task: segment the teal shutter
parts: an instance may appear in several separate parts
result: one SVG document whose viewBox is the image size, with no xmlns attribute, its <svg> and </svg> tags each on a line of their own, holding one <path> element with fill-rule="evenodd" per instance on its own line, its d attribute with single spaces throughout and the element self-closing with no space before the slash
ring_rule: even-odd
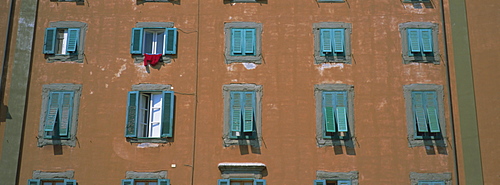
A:
<svg viewBox="0 0 500 185">
<path fill-rule="evenodd" d="M 419 29 L 409 29 L 407 30 L 408 36 L 408 41 L 411 53 L 412 52 L 421 52 L 420 42 L 420 38 Z"/>
<path fill-rule="evenodd" d="M 170 185 L 170 180 L 168 179 L 158 179 L 158 185 Z"/>
<path fill-rule="evenodd" d="M 173 120 L 174 116 L 174 92 L 172 91 L 163 91 L 162 102 L 163 103 L 162 108 L 162 119 L 161 128 L 162 126 L 161 133 L 161 137 L 172 137 Z"/>
<path fill-rule="evenodd" d="M 242 111 L 241 113 L 242 107 L 242 93 L 240 92 L 231 92 L 230 95 L 231 116 L 231 131 L 233 131 L 237 132 L 241 131 L 241 125 Z"/>
<path fill-rule="evenodd" d="M 255 29 L 244 29 L 244 43 L 245 41 L 244 48 L 245 54 L 254 54 L 255 42 Z"/>
<path fill-rule="evenodd" d="M 134 179 L 122 179 L 122 181 L 121 185 L 134 185 Z"/>
<path fill-rule="evenodd" d="M 243 29 L 232 29 L 231 46 L 232 55 L 236 55 L 244 53 L 243 52 L 242 44 L 244 43 L 243 38 Z"/>
<path fill-rule="evenodd" d="M 133 54 L 142 54 L 142 48 L 143 42 L 142 44 L 143 36 L 143 28 L 132 28 L 131 44 L 130 53 Z"/>
<path fill-rule="evenodd" d="M 28 185 L 41 185 L 41 180 L 39 179 L 29 179 L 28 181 Z"/>
<path fill-rule="evenodd" d="M 54 127 L 58 116 L 59 106 L 60 93 L 58 92 L 50 92 L 49 97 L 48 106 L 48 110 L 44 127 L 44 131 L 50 132 L 54 131 Z"/>
<path fill-rule="evenodd" d="M 243 129 L 244 132 L 253 132 L 253 128 L 255 107 L 255 93 L 253 92 L 244 92 L 244 107 L 243 118 L 244 122 Z"/>
<path fill-rule="evenodd" d="M 418 132 L 428 132 L 428 130 L 426 122 L 423 100 L 423 93 L 421 92 L 412 92 L 413 109 L 415 117 L 415 118 L 417 124 L 417 128 Z"/>
<path fill-rule="evenodd" d="M 230 181 L 229 179 L 218 179 L 218 185 L 229 185 Z"/>
<path fill-rule="evenodd" d="M 266 180 L 262 179 L 255 179 L 253 185 L 266 185 Z"/>
<path fill-rule="evenodd" d="M 332 51 L 332 29 L 321 29 L 320 32 L 320 36 L 321 44 L 320 42 L 321 48 L 321 52 L 326 53 L 331 53 Z"/>
<path fill-rule="evenodd" d="M 337 185 L 351 185 L 351 181 L 349 180 L 338 180 L 337 183 Z"/>
<path fill-rule="evenodd" d="M 65 185 L 77 185 L 76 180 L 72 179 L 65 179 L 64 182 Z"/>
<path fill-rule="evenodd" d="M 433 182 L 433 184 L 431 185 L 445 185 L 445 182 L 443 181 L 439 181 L 441 182 Z"/>
<path fill-rule="evenodd" d="M 314 184 L 312 185 L 326 185 L 326 180 L 314 180 Z"/>
<path fill-rule="evenodd" d="M 422 48 L 423 52 L 433 52 L 432 39 L 433 41 L 432 34 L 432 29 L 421 29 L 422 44 Z"/>
<path fill-rule="evenodd" d="M 128 94 L 127 113 L 126 120 L 125 137 L 137 137 L 137 132 L 136 134 L 137 126 L 138 114 L 139 108 L 138 110 L 139 100 L 139 91 L 130 91 Z"/>
<path fill-rule="evenodd" d="M 344 29 L 333 29 L 334 43 L 334 52 L 336 52 L 340 53 L 344 52 Z"/>
<path fill-rule="evenodd" d="M 418 182 L 418 185 L 432 185 L 431 182 Z"/>
<path fill-rule="evenodd" d="M 431 132 L 435 133 L 440 132 L 439 120 L 438 116 L 437 99 L 436 92 L 425 92 L 426 109 L 427 115 L 430 131 Z"/>
<path fill-rule="evenodd" d="M 44 44 L 43 53 L 46 54 L 54 54 L 55 52 L 56 38 L 57 28 L 46 28 L 45 33 Z"/>
<path fill-rule="evenodd" d="M 69 136 L 69 126 L 71 122 L 72 116 L 72 108 L 74 92 L 62 92 L 62 104 L 60 109 L 59 134 L 61 136 Z"/>
<path fill-rule="evenodd" d="M 328 132 L 336 132 L 335 126 L 334 113 L 335 112 L 334 105 L 334 93 L 330 92 L 323 92 L 323 111 L 324 111 L 323 115 L 325 122 L 325 131 Z"/>
<path fill-rule="evenodd" d="M 75 52 L 78 44 L 79 35 L 80 29 L 78 28 L 69 28 L 68 31 L 68 37 L 67 41 L 66 50 L 70 52 Z"/>
<path fill-rule="evenodd" d="M 176 54 L 177 38 L 177 28 L 166 28 L 165 35 L 166 33 L 165 46 L 165 54 Z"/>
<path fill-rule="evenodd" d="M 348 131 L 347 110 L 347 92 L 336 92 L 336 120 L 338 128 L 338 132 L 346 132 Z"/>
</svg>

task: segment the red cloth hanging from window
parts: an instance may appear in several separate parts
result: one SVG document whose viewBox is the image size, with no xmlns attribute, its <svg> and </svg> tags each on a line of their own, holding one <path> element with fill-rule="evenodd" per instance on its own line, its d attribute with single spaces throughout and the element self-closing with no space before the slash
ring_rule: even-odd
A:
<svg viewBox="0 0 500 185">
<path fill-rule="evenodd" d="M 144 54 L 144 66 L 147 66 L 148 64 L 148 63 L 152 66 L 154 66 L 159 62 L 162 55 L 162 54 L 151 55 L 149 54 Z"/>
</svg>

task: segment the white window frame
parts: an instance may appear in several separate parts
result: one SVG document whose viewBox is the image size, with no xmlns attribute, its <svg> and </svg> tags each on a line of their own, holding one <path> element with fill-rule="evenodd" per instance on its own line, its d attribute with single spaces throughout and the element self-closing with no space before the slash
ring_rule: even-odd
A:
<svg viewBox="0 0 500 185">
<path fill-rule="evenodd" d="M 163 29 L 156 29 L 153 28 L 149 29 L 144 29 L 143 38 L 143 50 L 142 52 L 146 54 L 147 53 L 146 48 L 147 45 L 151 45 L 151 54 L 160 54 L 164 55 L 165 42 L 164 41 L 166 39 L 165 36 L 165 30 Z M 159 34 L 162 34 L 163 37 L 163 42 L 160 42 L 162 46 L 161 49 L 161 53 L 158 53 L 158 43 Z M 151 43 L 146 43 L 147 32 L 148 33 L 153 33 Z"/>
<path fill-rule="evenodd" d="M 140 92 L 140 104 L 139 102 L 140 107 L 138 123 L 139 124 L 137 134 L 139 138 L 161 138 L 161 132 L 160 134 L 161 129 L 154 135 L 155 131 L 152 127 L 161 128 L 161 121 L 162 117 L 161 112 L 163 108 L 162 104 L 163 102 L 163 98 L 161 92 Z M 154 102 L 155 96 L 159 96 L 160 100 L 159 102 Z M 155 109 L 159 109 L 156 111 L 159 117 L 155 115 Z M 160 107 L 154 107 L 159 104 Z"/>
</svg>

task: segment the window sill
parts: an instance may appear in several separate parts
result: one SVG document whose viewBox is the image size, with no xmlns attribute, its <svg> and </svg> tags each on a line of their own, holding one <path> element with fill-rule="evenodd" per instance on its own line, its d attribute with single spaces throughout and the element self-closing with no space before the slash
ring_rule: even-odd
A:
<svg viewBox="0 0 500 185">
<path fill-rule="evenodd" d="M 342 0 L 317 0 L 318 3 L 343 3 L 346 1 Z"/>
<path fill-rule="evenodd" d="M 46 58 L 48 63 L 59 62 L 70 62 L 83 63 L 83 61 L 82 57 L 79 56 L 81 55 L 62 55 L 46 54 L 45 57 Z"/>
<path fill-rule="evenodd" d="M 226 137 L 223 139 L 223 143 L 224 147 L 227 147 L 235 145 L 250 146 L 256 148 L 260 148 L 261 144 L 261 140 L 259 139 L 248 139 L 240 138 L 234 139 Z"/>
<path fill-rule="evenodd" d="M 127 142 L 134 143 L 168 143 L 169 141 L 169 139 L 167 138 L 126 138 Z"/>
<path fill-rule="evenodd" d="M 322 137 L 318 137 L 317 140 L 317 145 L 318 147 L 333 146 L 344 146 L 354 148 L 354 143 L 353 138 L 337 139 L 333 138 L 335 139 L 326 138 Z"/>
<path fill-rule="evenodd" d="M 342 63 L 351 64 L 351 57 L 349 56 L 315 56 L 315 60 L 316 64 L 327 63 Z"/>
<path fill-rule="evenodd" d="M 226 56 L 226 64 L 237 63 L 250 63 L 261 64 L 261 62 L 262 58 L 259 56 L 235 56 L 229 55 L 231 56 Z"/>
<path fill-rule="evenodd" d="M 171 63 L 171 59 L 174 58 L 173 55 L 163 55 L 160 61 L 160 63 L 166 63 L 164 64 Z M 132 57 L 134 59 L 134 63 L 143 63 L 144 61 L 144 55 L 141 55 L 133 54 Z"/>
</svg>

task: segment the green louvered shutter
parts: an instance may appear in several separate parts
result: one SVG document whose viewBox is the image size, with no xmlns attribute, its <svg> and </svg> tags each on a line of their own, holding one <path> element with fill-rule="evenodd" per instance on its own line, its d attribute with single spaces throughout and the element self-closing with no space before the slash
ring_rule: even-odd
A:
<svg viewBox="0 0 500 185">
<path fill-rule="evenodd" d="M 423 52 L 433 52 L 432 39 L 433 41 L 432 34 L 432 30 L 430 29 L 421 29 L 422 42 L 422 46 Z"/>
<path fill-rule="evenodd" d="M 230 96 L 231 100 L 230 99 L 231 113 L 231 131 L 233 131 L 237 132 L 241 131 L 242 105 L 242 93 L 240 92 L 231 92 Z"/>
<path fill-rule="evenodd" d="M 312 185 L 326 185 L 326 180 L 314 180 L 314 184 Z"/>
<path fill-rule="evenodd" d="M 336 132 L 335 125 L 334 114 L 335 110 L 334 105 L 334 93 L 330 92 L 323 92 L 323 108 L 324 112 L 325 126 L 326 132 Z"/>
<path fill-rule="evenodd" d="M 128 93 L 127 112 L 126 122 L 125 133 L 125 137 L 137 137 L 137 131 L 136 133 L 137 127 L 138 114 L 139 108 L 138 110 L 139 100 L 139 91 L 131 91 L 129 92 Z"/>
<path fill-rule="evenodd" d="M 229 185 L 230 181 L 229 179 L 218 179 L 218 185 Z"/>
<path fill-rule="evenodd" d="M 166 32 L 165 30 L 166 36 L 167 37 L 165 40 L 165 54 L 176 54 L 177 38 L 177 28 L 166 28 Z"/>
<path fill-rule="evenodd" d="M 41 185 L 41 180 L 39 179 L 29 179 L 28 181 L 28 185 Z"/>
<path fill-rule="evenodd" d="M 418 132 L 428 132 L 428 130 L 426 122 L 423 100 L 423 92 L 412 92 L 413 109 L 415 117 L 415 119 L 417 124 Z"/>
<path fill-rule="evenodd" d="M 74 92 L 63 92 L 62 95 L 62 107 L 61 105 L 59 116 L 60 114 L 59 129 L 59 135 L 62 136 L 69 136 L 69 126 L 71 122 L 72 116 L 72 108 Z"/>
<path fill-rule="evenodd" d="M 430 131 L 431 132 L 435 133 L 440 132 L 439 120 L 438 116 L 437 99 L 436 92 L 425 92 L 426 109 L 427 115 Z"/>
<path fill-rule="evenodd" d="M 408 41 L 411 53 L 412 52 L 421 52 L 420 41 L 420 34 L 419 29 L 408 29 Z"/>
<path fill-rule="evenodd" d="M 244 92 L 244 107 L 243 118 L 244 122 L 243 129 L 244 132 L 253 132 L 253 128 L 255 107 L 255 97 L 254 92 Z"/>
<path fill-rule="evenodd" d="M 255 29 L 244 29 L 244 43 L 245 41 L 244 48 L 245 54 L 249 54 L 252 55 L 254 54 L 255 42 Z"/>
<path fill-rule="evenodd" d="M 339 132 L 346 132 L 348 131 L 347 108 L 347 92 L 336 92 L 336 115 L 335 115 L 338 131 Z"/>
<path fill-rule="evenodd" d="M 262 179 L 255 179 L 253 185 L 266 185 L 266 180 Z"/>
<path fill-rule="evenodd" d="M 349 180 L 338 180 L 337 183 L 337 185 L 351 185 L 351 181 Z"/>
<path fill-rule="evenodd" d="M 133 54 L 142 54 L 142 48 L 143 32 L 143 28 L 132 28 L 131 44 L 130 53 Z"/>
<path fill-rule="evenodd" d="M 77 185 L 77 184 L 76 180 L 72 179 L 65 179 L 64 182 L 65 185 Z"/>
<path fill-rule="evenodd" d="M 49 132 L 50 132 L 54 131 L 54 127 L 58 116 L 59 110 L 59 104 L 61 93 L 57 92 L 50 92 L 49 97 L 48 106 L 48 110 L 46 118 L 46 122 L 44 126 L 44 131 Z"/>
<path fill-rule="evenodd" d="M 134 185 L 134 179 L 122 179 L 122 181 L 121 185 Z"/>
<path fill-rule="evenodd" d="M 332 51 L 332 29 L 321 29 L 320 32 L 321 30 L 320 36 L 321 34 L 321 52 L 326 53 L 331 53 Z"/>
<path fill-rule="evenodd" d="M 68 38 L 66 48 L 67 51 L 71 52 L 75 52 L 77 48 L 79 36 L 80 29 L 78 28 L 69 28 L 68 31 Z"/>
<path fill-rule="evenodd" d="M 344 52 L 344 29 L 333 29 L 334 43 L 334 52 L 340 53 Z"/>
<path fill-rule="evenodd" d="M 170 185 L 170 180 L 168 179 L 158 179 L 158 185 Z"/>
<path fill-rule="evenodd" d="M 243 29 L 232 29 L 231 47 L 232 55 L 238 55 L 243 53 L 243 49 L 242 46 L 244 42 L 243 39 Z"/>
<path fill-rule="evenodd" d="M 55 52 L 56 38 L 57 28 L 46 28 L 45 33 L 44 43 L 43 52 L 45 54 L 54 54 Z"/>
<path fill-rule="evenodd" d="M 163 103 L 162 108 L 162 121 L 161 125 L 162 129 L 161 130 L 161 137 L 172 137 L 173 120 L 174 116 L 174 92 L 172 91 L 163 91 L 162 102 Z"/>
</svg>

